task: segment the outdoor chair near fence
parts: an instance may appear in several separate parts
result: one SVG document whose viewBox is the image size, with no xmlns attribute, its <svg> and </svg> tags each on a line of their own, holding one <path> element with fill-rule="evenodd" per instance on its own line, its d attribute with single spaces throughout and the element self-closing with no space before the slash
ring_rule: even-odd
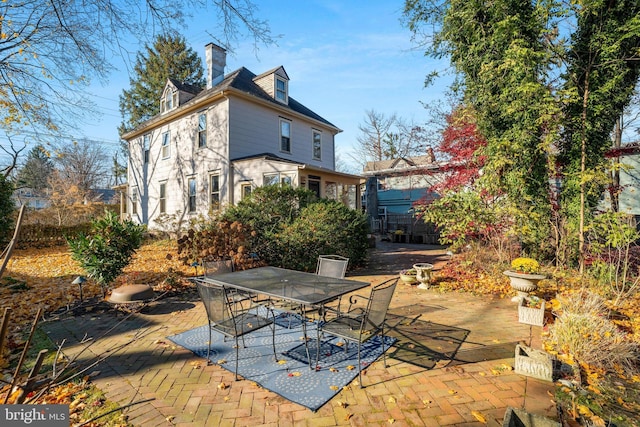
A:
<svg viewBox="0 0 640 427">
<path fill-rule="evenodd" d="M 348 352 L 348 343 L 353 342 L 357 343 L 358 371 L 360 385 L 362 389 L 362 381 L 361 348 L 363 343 L 376 336 L 380 335 L 383 354 L 384 366 L 387 367 L 384 348 L 385 342 L 385 325 L 386 315 L 399 278 L 397 277 L 379 284 L 373 287 L 369 296 L 353 295 L 349 298 L 349 308 L 343 312 L 339 312 L 335 318 L 319 324 L 318 333 L 320 340 L 326 335 L 332 335 L 345 340 L 344 350 Z M 317 345 L 316 367 L 319 361 L 321 342 Z M 367 302 L 364 307 L 358 303 L 363 299 Z"/>
<path fill-rule="evenodd" d="M 243 348 L 246 348 L 244 335 L 270 325 L 272 332 L 272 341 L 274 357 L 277 360 L 275 345 L 275 320 L 272 311 L 265 308 L 261 308 L 251 305 L 247 307 L 242 306 L 243 301 L 239 301 L 233 289 L 223 286 L 198 280 L 196 285 L 207 314 L 209 330 L 209 340 L 207 344 L 207 359 L 209 363 L 213 331 L 220 332 L 225 338 L 233 338 L 235 342 L 236 355 L 235 366 L 235 379 L 238 380 L 238 370 L 240 343 L 241 339 Z"/>
</svg>

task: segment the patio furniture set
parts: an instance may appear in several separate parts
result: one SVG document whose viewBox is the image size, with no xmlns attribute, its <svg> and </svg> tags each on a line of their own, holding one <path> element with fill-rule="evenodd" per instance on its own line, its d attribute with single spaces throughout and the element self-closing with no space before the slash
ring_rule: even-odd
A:
<svg viewBox="0 0 640 427">
<path fill-rule="evenodd" d="M 276 349 L 276 319 L 286 319 L 286 328 L 301 327 L 308 365 L 311 370 L 318 370 L 321 354 L 322 340 L 328 336 L 342 338 L 345 352 L 350 341 L 358 346 L 358 376 L 362 388 L 362 367 L 360 361 L 360 351 L 362 344 L 376 336 L 381 335 L 382 353 L 384 357 L 384 324 L 386 315 L 398 278 L 388 280 L 373 287 L 368 296 L 352 294 L 370 285 L 366 282 L 344 279 L 349 259 L 333 255 L 319 256 L 315 274 L 269 266 L 234 272 L 232 261 L 203 262 L 205 274 L 194 279 L 208 317 L 209 335 L 208 348 L 211 342 L 211 333 L 215 331 L 235 341 L 235 376 L 238 381 L 238 365 L 240 345 L 246 347 L 245 337 L 262 328 L 270 327 L 274 359 L 278 360 Z M 316 318 L 315 337 L 310 337 L 307 330 L 307 320 L 313 312 Z M 311 353 L 308 342 L 313 338 L 317 340 L 315 355 Z M 350 294 L 348 305 L 342 302 L 342 298 Z"/>
</svg>

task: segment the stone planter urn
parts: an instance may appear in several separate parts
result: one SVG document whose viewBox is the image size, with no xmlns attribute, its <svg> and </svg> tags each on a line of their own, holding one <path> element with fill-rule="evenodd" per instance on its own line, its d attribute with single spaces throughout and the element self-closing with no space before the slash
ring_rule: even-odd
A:
<svg viewBox="0 0 640 427">
<path fill-rule="evenodd" d="M 507 270 L 502 273 L 510 278 L 511 287 L 517 291 L 517 296 L 511 300 L 515 302 L 520 302 L 522 299 L 527 297 L 529 293 L 535 291 L 538 287 L 538 283 L 539 281 L 547 278 L 547 276 L 542 274 L 535 274 L 521 273 L 510 270 Z"/>
<path fill-rule="evenodd" d="M 417 287 L 421 289 L 429 289 L 429 283 L 430 285 L 432 271 L 434 266 L 428 263 L 420 263 L 412 265 L 416 272 L 416 279 L 421 283 Z"/>
<path fill-rule="evenodd" d="M 414 269 L 407 269 L 409 270 L 404 270 L 400 272 L 400 278 L 403 283 L 410 285 L 417 283 L 417 271 Z"/>
</svg>

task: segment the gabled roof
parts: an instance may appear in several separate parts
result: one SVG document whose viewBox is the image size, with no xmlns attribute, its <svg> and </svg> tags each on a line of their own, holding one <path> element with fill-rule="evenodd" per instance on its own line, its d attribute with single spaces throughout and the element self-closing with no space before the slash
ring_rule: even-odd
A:
<svg viewBox="0 0 640 427">
<path fill-rule="evenodd" d="M 254 77 L 254 79 L 259 79 L 261 78 L 275 73 L 282 77 L 284 77 L 288 80 L 290 80 L 288 75 L 285 70 L 283 66 L 278 66 L 261 74 Z"/>
<path fill-rule="evenodd" d="M 209 89 L 204 89 L 189 85 L 180 83 L 174 79 L 170 79 L 171 83 L 181 90 L 181 86 L 187 92 L 195 94 L 195 96 L 172 110 L 172 114 L 178 113 L 183 109 L 189 108 L 189 106 L 226 91 L 237 91 L 270 103 L 280 109 L 287 109 L 333 128 L 338 132 L 342 132 L 339 128 L 330 122 L 303 105 L 290 96 L 288 98 L 288 105 L 277 101 L 254 82 L 256 75 L 244 67 L 242 67 L 232 72 L 227 74 L 219 84 Z M 127 139 L 128 133 L 134 133 L 145 128 L 160 118 L 161 114 L 158 114 L 129 132 L 122 137 Z M 161 116 L 167 117 L 166 112 Z"/>
<path fill-rule="evenodd" d="M 182 82 L 179 81 L 172 78 L 167 79 L 180 91 L 186 92 L 191 94 L 196 95 L 201 92 L 203 88 Z"/>
<path fill-rule="evenodd" d="M 231 88 L 270 102 L 279 107 L 284 108 L 288 108 L 295 112 L 306 116 L 332 127 L 338 128 L 330 122 L 303 105 L 294 98 L 289 95 L 289 104 L 285 105 L 277 101 L 254 82 L 256 75 L 244 67 L 226 75 L 222 82 L 218 85 L 199 94 L 196 98 L 200 96 L 207 96 L 208 93 L 220 91 Z M 273 70 L 270 71 L 264 74 L 272 73 Z M 282 67 L 277 67 L 276 70 Z"/>
<path fill-rule="evenodd" d="M 420 156 L 411 156 L 379 161 L 367 162 L 364 168 L 364 172 L 386 171 L 392 169 L 398 169 L 399 170 L 409 168 L 414 168 L 417 166 L 435 166 L 436 164 L 431 155 L 424 155 Z"/>
</svg>

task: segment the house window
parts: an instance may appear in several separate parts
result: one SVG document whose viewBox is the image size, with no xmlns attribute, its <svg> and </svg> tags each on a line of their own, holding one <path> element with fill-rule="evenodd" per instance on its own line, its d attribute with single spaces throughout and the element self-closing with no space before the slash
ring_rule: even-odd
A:
<svg viewBox="0 0 640 427">
<path fill-rule="evenodd" d="M 276 99 L 279 101 L 286 103 L 287 101 L 287 84 L 285 80 L 276 77 Z"/>
<path fill-rule="evenodd" d="M 219 175 L 210 175 L 210 210 L 218 210 L 220 206 L 220 194 Z"/>
<path fill-rule="evenodd" d="M 207 129 L 206 114 L 201 114 L 199 115 L 198 124 L 198 148 L 206 147 L 207 143 L 206 142 L 206 131 Z"/>
<path fill-rule="evenodd" d="M 284 152 L 291 152 L 291 122 L 287 120 L 280 120 L 280 137 L 281 143 L 280 150 Z"/>
<path fill-rule="evenodd" d="M 170 157 L 170 132 L 166 132 L 162 134 L 162 149 L 161 147 L 162 153 L 162 159 L 166 159 Z"/>
<path fill-rule="evenodd" d="M 264 174 L 263 179 L 263 185 L 268 186 L 268 185 L 293 186 L 293 177 L 292 175 L 276 173 L 271 173 L 269 174 Z"/>
<path fill-rule="evenodd" d="M 143 160 L 144 164 L 149 163 L 149 158 L 150 138 L 150 134 L 145 134 L 143 137 Z"/>
<path fill-rule="evenodd" d="M 178 102 L 177 91 L 167 90 L 164 96 L 160 102 L 160 109 L 161 113 L 168 111 L 172 109 L 177 106 Z"/>
<path fill-rule="evenodd" d="M 189 178 L 188 183 L 188 213 L 192 213 L 196 211 L 196 179 L 194 178 Z"/>
<path fill-rule="evenodd" d="M 242 199 L 249 197 L 250 197 L 252 190 L 252 185 L 249 183 L 245 184 L 242 184 L 241 187 L 241 195 Z"/>
<path fill-rule="evenodd" d="M 313 153 L 313 159 L 316 160 L 321 160 L 321 146 L 322 136 L 320 132 L 314 130 L 313 133 L 312 149 Z"/>
<path fill-rule="evenodd" d="M 279 174 L 275 173 L 277 174 L 264 174 L 263 179 L 263 185 L 265 186 L 274 185 L 278 185 L 279 183 Z"/>
<path fill-rule="evenodd" d="M 137 203 L 138 197 L 138 191 L 135 187 L 133 190 L 132 188 L 131 199 L 131 203 L 132 207 L 131 211 L 133 215 L 137 215 L 138 211 L 138 207 Z"/>
<path fill-rule="evenodd" d="M 167 213 L 166 212 L 166 183 L 160 183 L 159 192 L 159 209 L 161 214 Z"/>
</svg>

